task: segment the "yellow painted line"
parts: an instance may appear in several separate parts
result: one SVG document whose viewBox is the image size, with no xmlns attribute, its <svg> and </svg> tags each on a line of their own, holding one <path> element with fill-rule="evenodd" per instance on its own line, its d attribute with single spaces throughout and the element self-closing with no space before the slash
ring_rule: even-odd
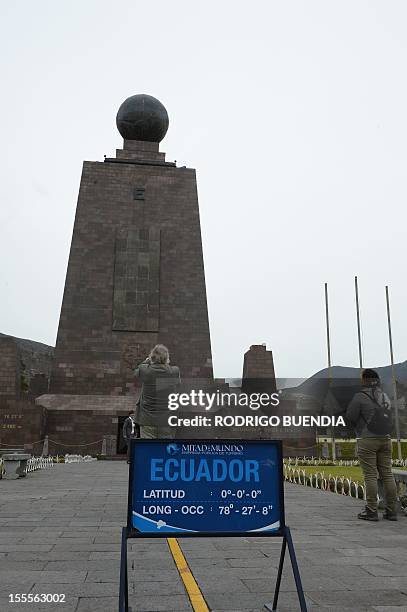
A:
<svg viewBox="0 0 407 612">
<path fill-rule="evenodd" d="M 197 612 L 210 612 L 202 594 L 179 545 L 177 539 L 173 538 L 168 538 L 167 541 L 178 570 L 182 579 L 194 611 Z"/>
</svg>

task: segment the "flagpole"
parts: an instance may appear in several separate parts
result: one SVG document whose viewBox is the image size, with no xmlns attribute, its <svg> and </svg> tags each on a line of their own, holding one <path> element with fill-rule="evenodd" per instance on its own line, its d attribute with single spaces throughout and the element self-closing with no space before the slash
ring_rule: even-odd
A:
<svg viewBox="0 0 407 612">
<path fill-rule="evenodd" d="M 389 294 L 388 286 L 385 287 L 386 298 L 387 314 L 388 327 L 391 367 L 393 388 L 394 406 L 395 422 L 397 443 L 398 455 L 399 460 L 403 459 L 402 458 L 402 454 L 400 434 L 400 429 L 398 407 L 397 389 L 394 362 L 392 335 L 391 323 Z"/>
<path fill-rule="evenodd" d="M 358 284 L 358 279 L 355 275 L 355 293 L 356 307 L 357 323 L 358 339 L 359 361 L 359 365 L 361 372 L 363 368 L 362 349 L 361 333 L 360 316 L 359 297 Z"/>
<path fill-rule="evenodd" d="M 328 285 L 329 284 L 325 283 L 325 303 L 326 323 L 327 345 L 328 367 L 328 371 L 329 381 L 332 377 L 331 366 L 331 348 L 330 337 L 329 314 L 328 291 Z"/>
<path fill-rule="evenodd" d="M 328 391 L 332 381 L 332 374 L 331 351 L 330 331 L 329 314 L 328 286 L 329 284 L 325 283 L 325 305 L 326 323 L 327 345 L 328 369 Z M 336 461 L 336 446 L 334 428 L 333 426 L 331 429 L 332 453 L 332 459 Z"/>
</svg>

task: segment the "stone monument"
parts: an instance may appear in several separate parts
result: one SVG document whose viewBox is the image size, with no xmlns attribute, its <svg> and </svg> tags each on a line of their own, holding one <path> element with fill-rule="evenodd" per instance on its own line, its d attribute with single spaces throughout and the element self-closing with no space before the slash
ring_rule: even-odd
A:
<svg viewBox="0 0 407 612">
<path fill-rule="evenodd" d="M 116 156 L 99 161 L 84 161 L 50 385 L 50 393 L 36 401 L 50 410 L 71 410 L 78 417 L 81 410 L 90 411 L 80 427 L 92 430 L 96 412 L 102 406 L 114 418 L 114 409 L 128 412 L 131 402 L 119 402 L 133 392 L 133 368 L 145 358 L 155 343 L 162 343 L 169 347 L 172 362 L 180 367 L 183 379 L 212 380 L 212 363 L 196 177 L 195 170 L 165 161 L 165 153 L 159 152 L 159 143 L 165 136 L 169 123 L 167 111 L 159 101 L 150 95 L 133 95 L 124 101 L 117 114 L 117 127 L 124 140 L 123 149 L 116 150 Z M 64 432 L 64 439 L 76 437 L 67 430 L 73 423 L 62 423 L 60 417 L 59 430 Z M 50 439 L 58 437 L 57 431 L 49 431 Z M 104 403 L 99 396 L 109 396 Z"/>
</svg>

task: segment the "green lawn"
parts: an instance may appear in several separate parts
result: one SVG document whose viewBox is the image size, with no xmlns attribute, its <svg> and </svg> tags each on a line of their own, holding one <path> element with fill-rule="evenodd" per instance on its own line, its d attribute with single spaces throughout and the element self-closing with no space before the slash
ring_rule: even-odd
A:
<svg viewBox="0 0 407 612">
<path fill-rule="evenodd" d="M 333 477 L 345 477 L 350 478 L 355 481 L 363 482 L 364 479 L 362 471 L 360 467 L 330 466 L 298 466 L 298 469 L 305 470 L 306 474 L 309 475 L 322 472 L 327 479 L 330 473 Z M 407 468 L 395 468 L 398 469 L 407 469 Z"/>
<path fill-rule="evenodd" d="M 339 454 L 338 458 L 347 459 L 352 459 L 356 458 L 356 447 L 355 440 L 345 440 L 337 439 L 336 442 L 337 449 Z M 392 451 L 393 459 L 398 459 L 398 450 L 396 440 L 392 440 Z M 407 458 L 407 440 L 403 439 L 401 442 L 402 457 Z M 330 458 L 332 456 L 332 447 L 331 438 L 323 438 L 328 441 Z M 321 441 L 318 444 L 318 456 L 321 456 L 322 452 L 323 444 Z"/>
<path fill-rule="evenodd" d="M 317 473 L 324 473 L 325 477 L 327 478 L 329 474 L 336 477 L 340 477 L 344 476 L 350 478 L 355 481 L 363 482 L 363 476 L 362 471 L 360 467 L 353 467 L 331 466 L 298 466 L 299 469 L 305 470 L 306 474 L 309 475 Z"/>
</svg>

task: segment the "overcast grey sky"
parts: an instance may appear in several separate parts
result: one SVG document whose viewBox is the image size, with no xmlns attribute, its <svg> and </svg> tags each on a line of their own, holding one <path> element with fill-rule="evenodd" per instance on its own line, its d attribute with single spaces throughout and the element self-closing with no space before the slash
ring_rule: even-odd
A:
<svg viewBox="0 0 407 612">
<path fill-rule="evenodd" d="M 213 356 L 216 376 L 241 375 L 243 354 L 251 344 L 265 342 L 273 350 L 278 377 L 307 376 L 326 365 L 323 282 L 330 283 L 333 361 L 337 364 L 358 366 L 353 277 L 359 275 L 365 363 L 370 366 L 387 364 L 388 354 L 384 285 L 390 284 L 396 361 L 407 360 L 407 286 L 405 257 L 407 170 L 407 4 L 401 1 L 299 1 L 145 2 L 117 0 L 0 1 L 1 94 L 0 323 L 0 332 L 55 344 L 81 170 L 83 160 L 103 160 L 123 144 L 114 124 L 117 109 L 127 96 L 144 92 L 161 99 L 168 111 L 171 125 L 161 147 L 168 159 L 197 169 Z"/>
</svg>

